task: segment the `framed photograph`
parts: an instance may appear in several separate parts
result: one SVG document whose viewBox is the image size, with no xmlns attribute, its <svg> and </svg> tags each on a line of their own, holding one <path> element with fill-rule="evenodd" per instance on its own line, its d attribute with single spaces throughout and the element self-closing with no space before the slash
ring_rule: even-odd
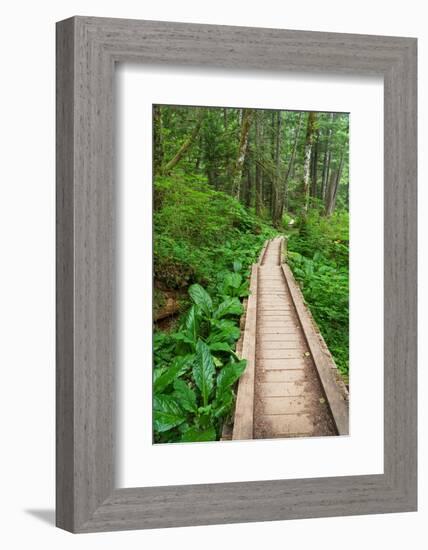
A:
<svg viewBox="0 0 428 550">
<path fill-rule="evenodd" d="M 84 17 L 74 17 L 57 23 L 57 526 L 75 533 L 411 511 L 417 507 L 416 236 L 416 39 Z"/>
<path fill-rule="evenodd" d="M 348 403 L 349 375 L 348 359 L 349 321 L 348 273 L 349 255 L 349 114 L 220 107 L 153 105 L 154 232 L 153 267 L 154 305 L 153 444 L 349 435 Z M 340 369 L 336 365 L 307 309 L 313 310 L 328 341 L 333 345 Z M 293 270 L 307 295 L 307 307 L 297 285 Z M 318 151 L 324 147 L 322 163 L 318 162 Z"/>
</svg>

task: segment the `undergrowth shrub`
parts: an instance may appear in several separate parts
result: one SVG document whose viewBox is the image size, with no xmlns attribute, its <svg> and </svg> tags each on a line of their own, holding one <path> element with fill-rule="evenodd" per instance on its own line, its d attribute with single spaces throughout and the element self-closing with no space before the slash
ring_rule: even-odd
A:
<svg viewBox="0 0 428 550">
<path fill-rule="evenodd" d="M 291 235 L 288 242 L 288 261 L 295 277 L 299 282 L 305 299 L 332 354 L 339 369 L 346 379 L 349 369 L 349 217 L 347 212 L 338 212 L 330 217 L 325 217 L 316 212 L 312 212 L 304 220 L 300 220 L 300 231 Z"/>
<path fill-rule="evenodd" d="M 240 260 L 245 270 L 255 261 L 264 241 L 275 233 L 273 229 L 264 223 L 236 200 L 225 193 L 211 189 L 203 179 L 182 175 L 173 177 L 157 177 L 154 186 L 154 276 L 159 286 L 167 288 L 184 288 L 196 282 L 209 287 L 214 284 L 219 273 L 230 268 L 234 260 Z"/>
<path fill-rule="evenodd" d="M 248 281 L 240 274 L 241 264 L 236 262 L 234 266 L 235 271 L 227 273 L 218 283 L 216 295 L 212 296 L 199 284 L 193 285 L 188 289 L 192 304 L 176 332 L 170 333 L 157 332 L 154 337 L 153 408 L 153 423 L 154 439 L 156 443 L 202 441 L 212 441 L 220 438 L 224 421 L 231 413 L 235 400 L 234 385 L 246 368 L 246 361 L 238 358 L 235 353 L 235 343 L 240 334 L 239 319 L 243 309 L 240 299 L 248 294 Z"/>
</svg>

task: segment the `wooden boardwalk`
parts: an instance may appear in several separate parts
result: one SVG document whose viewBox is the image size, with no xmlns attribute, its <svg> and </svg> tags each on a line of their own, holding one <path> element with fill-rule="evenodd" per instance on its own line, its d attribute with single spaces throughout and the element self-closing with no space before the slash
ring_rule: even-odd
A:
<svg viewBox="0 0 428 550">
<path fill-rule="evenodd" d="M 341 380 L 331 356 L 304 303 L 299 289 L 287 265 L 282 263 L 283 238 L 277 238 L 268 242 L 258 263 L 253 266 L 251 280 L 251 295 L 248 302 L 242 350 L 242 356 L 248 360 L 247 368 L 239 383 L 232 439 L 251 439 L 342 435 L 348 433 L 348 399 L 346 387 Z"/>
</svg>

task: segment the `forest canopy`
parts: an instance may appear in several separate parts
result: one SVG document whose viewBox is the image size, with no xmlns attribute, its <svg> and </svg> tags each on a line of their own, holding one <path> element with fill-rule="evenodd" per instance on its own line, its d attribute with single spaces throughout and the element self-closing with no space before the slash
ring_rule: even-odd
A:
<svg viewBox="0 0 428 550">
<path fill-rule="evenodd" d="M 153 109 L 154 137 L 154 175 L 170 175 L 178 171 L 203 177 L 213 189 L 224 192 L 236 198 L 248 208 L 254 208 L 256 214 L 272 221 L 273 225 L 281 227 L 283 215 L 288 212 L 297 215 L 313 206 L 331 216 L 337 207 L 348 210 L 349 196 L 349 115 L 340 113 L 324 113 L 227 108 L 164 106 L 155 105 Z"/>
</svg>

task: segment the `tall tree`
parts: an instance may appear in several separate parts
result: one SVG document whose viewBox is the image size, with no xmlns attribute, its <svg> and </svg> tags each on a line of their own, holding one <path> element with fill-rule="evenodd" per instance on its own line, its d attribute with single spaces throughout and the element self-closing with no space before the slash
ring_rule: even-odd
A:
<svg viewBox="0 0 428 550">
<path fill-rule="evenodd" d="M 295 128 L 293 139 L 293 143 L 292 148 L 285 175 L 283 181 L 282 191 L 280 201 L 280 212 L 279 214 L 281 220 L 283 216 L 284 210 L 287 204 L 288 186 L 289 179 L 292 173 L 296 156 L 297 149 L 303 118 L 303 112 L 300 112 L 298 117 L 297 124 Z"/>
<path fill-rule="evenodd" d="M 257 215 L 261 215 L 261 210 L 263 197 L 262 182 L 262 169 L 260 163 L 261 159 L 262 137 L 262 112 L 258 110 L 255 114 L 255 149 L 256 147 L 255 156 L 256 163 L 255 170 L 255 210 Z"/>
<path fill-rule="evenodd" d="M 326 140 L 324 157 L 323 162 L 323 167 L 321 185 L 320 197 L 324 202 L 328 185 L 330 164 L 331 156 L 331 144 L 332 128 L 334 120 L 335 113 L 330 113 L 329 118 L 329 126 L 327 130 L 327 136 Z"/>
<path fill-rule="evenodd" d="M 311 156 L 314 136 L 316 125 L 316 112 L 309 112 L 308 117 L 307 130 L 306 135 L 304 155 L 303 174 L 303 210 L 306 211 L 308 210 L 309 200 L 309 180 L 310 176 Z"/>
<path fill-rule="evenodd" d="M 317 176 L 318 160 L 319 138 L 319 129 L 317 128 L 314 141 L 312 157 L 311 168 L 311 187 L 310 194 L 313 199 L 317 196 Z"/>
<path fill-rule="evenodd" d="M 200 134 L 203 143 L 202 152 L 203 161 L 209 184 L 218 190 L 220 186 L 220 174 L 221 160 L 224 153 L 224 147 L 222 147 L 223 137 L 225 132 L 219 112 L 211 109 L 207 109 Z"/>
<path fill-rule="evenodd" d="M 249 133 L 254 113 L 254 109 L 250 109 L 244 108 L 241 113 L 241 122 L 240 137 L 238 149 L 238 153 L 233 172 L 232 190 L 232 194 L 234 197 L 239 198 L 240 194 L 241 183 L 243 168 L 247 150 Z"/>
<path fill-rule="evenodd" d="M 344 161 L 344 153 L 342 149 L 338 168 L 332 172 L 326 196 L 325 211 L 325 215 L 329 216 L 333 213 L 335 208 L 339 186 L 342 174 Z"/>
<path fill-rule="evenodd" d="M 279 221 L 278 219 L 279 213 L 279 193 L 281 174 L 281 148 L 282 126 L 282 111 L 277 111 L 276 114 L 275 141 L 275 154 L 274 158 L 275 164 L 275 170 L 273 178 L 272 194 L 272 221 L 273 225 L 278 225 Z"/>
<path fill-rule="evenodd" d="M 248 209 L 251 207 L 254 189 L 254 177 L 252 164 L 249 159 L 248 154 L 244 163 L 245 183 L 242 195 L 242 201 Z"/>
</svg>

